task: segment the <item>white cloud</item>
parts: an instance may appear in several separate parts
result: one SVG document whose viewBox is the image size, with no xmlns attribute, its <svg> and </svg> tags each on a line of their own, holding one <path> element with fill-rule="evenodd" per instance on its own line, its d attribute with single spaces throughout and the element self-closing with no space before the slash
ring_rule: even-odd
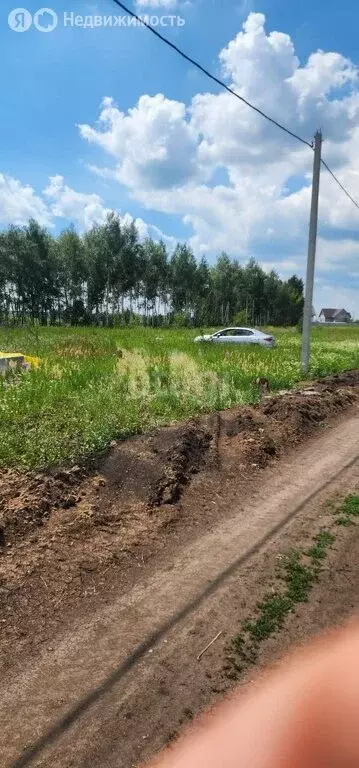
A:
<svg viewBox="0 0 359 768">
<path fill-rule="evenodd" d="M 85 193 L 79 192 L 66 185 L 63 177 L 59 175 L 50 177 L 48 186 L 43 190 L 42 197 L 36 194 L 33 188 L 22 184 L 18 180 L 0 173 L 0 224 L 7 225 L 11 224 L 21 226 L 26 225 L 31 217 L 35 219 L 43 226 L 53 228 L 57 218 L 64 219 L 76 224 L 80 231 L 88 230 L 95 224 L 102 224 L 112 209 L 105 207 L 102 198 L 94 193 Z M 140 217 L 135 218 L 127 211 L 122 216 L 119 212 L 120 219 L 123 225 L 134 222 L 141 240 L 150 237 L 155 240 L 163 240 L 170 252 L 174 249 L 176 242 L 175 238 L 167 235 L 155 225 L 146 222 Z"/>
<path fill-rule="evenodd" d="M 102 148 L 114 161 L 112 167 L 96 168 L 96 173 L 116 179 L 129 190 L 130 195 L 148 209 L 182 216 L 184 223 L 193 229 L 191 243 L 197 253 L 217 254 L 223 249 L 244 259 L 253 254 L 267 264 L 274 263 L 283 274 L 296 269 L 304 275 L 306 255 L 313 155 L 309 148 L 301 145 L 227 93 L 208 93 L 197 93 L 188 105 L 157 95 L 143 95 L 135 106 L 124 114 L 109 97 L 102 104 L 99 126 L 80 125 L 82 138 Z M 219 65 L 226 80 L 239 94 L 309 141 L 320 125 L 324 134 L 324 155 L 342 180 L 359 200 L 359 108 L 358 69 L 338 52 L 313 51 L 306 62 L 300 63 L 290 36 L 278 31 L 266 31 L 264 14 L 250 13 L 241 30 L 219 54 Z M 339 273 L 338 264 L 343 270 L 352 271 L 353 252 L 348 250 L 342 230 L 358 228 L 358 212 L 323 169 L 321 181 L 320 210 L 321 239 L 318 245 L 318 273 Z"/>
<path fill-rule="evenodd" d="M 171 253 L 175 248 L 179 240 L 174 237 L 164 234 L 161 229 L 154 225 L 146 225 L 148 232 L 147 236 L 151 237 L 154 241 L 162 241 L 166 246 L 169 253 Z"/>
<path fill-rule="evenodd" d="M 169 236 L 162 232 L 162 230 L 155 225 L 147 223 L 140 217 L 134 218 L 131 214 L 127 213 L 122 216 L 120 214 L 120 220 L 123 225 L 134 222 L 138 232 L 140 241 L 150 237 L 156 241 L 162 240 L 166 246 L 169 252 L 173 251 L 177 242 L 176 238 Z"/>
<path fill-rule="evenodd" d="M 79 126 L 81 136 L 90 142 L 98 145 L 118 160 L 117 171 L 117 179 L 129 187 L 163 188 L 183 183 L 196 172 L 196 160 L 197 136 L 186 118 L 186 109 L 184 104 L 166 99 L 161 93 L 154 97 L 145 95 L 140 98 L 136 107 L 130 109 L 126 115 L 119 110 L 111 98 L 104 98 L 99 119 L 100 131 L 85 124 Z"/>
<path fill-rule="evenodd" d="M 85 193 L 79 192 L 66 185 L 62 176 L 58 175 L 49 178 L 49 184 L 42 194 L 51 201 L 51 213 L 53 217 L 64 218 L 77 224 L 80 230 L 88 230 L 95 224 L 104 224 L 107 215 L 113 210 L 104 206 L 102 198 L 94 193 Z M 127 211 L 124 215 L 119 214 L 122 224 L 129 224 L 134 221 L 141 240 L 150 237 L 156 240 L 162 239 L 168 246 L 170 250 L 175 246 L 174 238 L 166 236 L 160 229 L 151 224 L 146 223 L 141 217 L 135 218 Z"/>
<path fill-rule="evenodd" d="M 48 210 L 46 203 L 36 194 L 33 188 L 27 185 L 22 185 L 20 181 L 0 173 L 0 222 L 3 224 L 12 224 L 21 226 L 26 224 L 30 218 L 34 218 L 43 226 L 51 226 L 51 215 Z"/>
<path fill-rule="evenodd" d="M 319 236 L 317 246 L 317 266 L 319 271 L 329 273 L 337 273 L 349 280 L 357 280 L 359 273 L 359 240 L 354 240 L 350 238 L 344 238 L 340 240 L 332 240 Z"/>
<path fill-rule="evenodd" d="M 293 130 L 308 138 L 312 135 L 316 127 L 322 126 L 327 137 L 342 138 L 342 123 L 354 125 L 359 106 L 358 97 L 355 101 L 353 117 L 349 118 L 349 96 L 330 101 L 329 96 L 333 90 L 356 84 L 358 77 L 358 70 L 349 60 L 337 53 L 318 51 L 310 56 L 306 64 L 301 66 L 289 35 L 275 31 L 266 34 L 264 14 L 251 13 L 236 37 L 220 54 L 219 58 L 225 74 L 239 94 Z M 243 107 L 244 121 L 248 129 L 252 131 L 252 143 L 259 136 L 262 144 L 264 138 L 273 137 L 278 147 L 287 147 L 292 140 L 273 132 L 269 124 Z"/>
<path fill-rule="evenodd" d="M 305 67 L 296 69 L 290 81 L 291 85 L 298 94 L 299 98 L 299 102 L 301 106 L 308 100 L 319 99 L 325 98 L 333 89 L 344 87 L 344 85 L 357 82 L 358 77 L 358 73 L 357 69 L 350 60 L 337 53 L 330 52 L 326 53 L 320 50 L 310 56 Z"/>
<path fill-rule="evenodd" d="M 48 186 L 43 193 L 51 202 L 51 211 L 53 216 L 69 219 L 77 223 L 81 229 L 89 229 L 95 224 L 100 224 L 104 222 L 107 214 L 111 211 L 105 208 L 99 195 L 95 194 L 89 194 L 77 192 L 65 184 L 62 176 L 59 175 L 50 177 Z"/>
</svg>

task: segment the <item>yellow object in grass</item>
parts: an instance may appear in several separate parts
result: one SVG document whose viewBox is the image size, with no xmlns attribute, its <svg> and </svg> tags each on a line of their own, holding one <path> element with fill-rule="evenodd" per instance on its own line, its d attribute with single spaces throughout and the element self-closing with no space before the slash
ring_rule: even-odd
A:
<svg viewBox="0 0 359 768">
<path fill-rule="evenodd" d="M 38 357 L 30 356 L 26 356 L 21 353 L 11 352 L 0 352 L 0 373 L 4 373 L 5 371 L 14 369 L 16 368 L 21 369 L 24 365 L 32 368 L 38 368 L 41 362 Z"/>
<path fill-rule="evenodd" d="M 15 359 L 19 358 L 23 359 L 24 357 L 25 356 L 20 353 L 10 352 L 1 352 L 0 350 L 0 358 L 5 359 Z"/>
<path fill-rule="evenodd" d="M 32 368 L 38 368 L 40 364 L 41 360 L 37 357 L 29 356 L 25 356 L 25 362 L 29 364 Z"/>
</svg>

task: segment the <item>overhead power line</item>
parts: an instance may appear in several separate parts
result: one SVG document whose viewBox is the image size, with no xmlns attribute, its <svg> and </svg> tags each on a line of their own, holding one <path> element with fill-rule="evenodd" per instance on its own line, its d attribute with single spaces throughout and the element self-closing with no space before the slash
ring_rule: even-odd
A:
<svg viewBox="0 0 359 768">
<path fill-rule="evenodd" d="M 322 164 L 330 174 L 345 194 L 358 209 L 359 209 L 359 205 L 358 203 L 351 195 L 327 164 L 322 158 L 321 161 Z"/>
<path fill-rule="evenodd" d="M 120 8 L 132 17 L 136 19 L 147 28 L 158 38 L 177 53 L 184 59 L 190 63 L 203 73 L 214 82 L 219 85 L 232 95 L 245 104 L 254 111 L 271 123 L 293 138 L 312 149 L 312 144 L 296 134 L 268 115 L 260 109 L 251 103 L 202 66 L 199 62 L 189 56 L 177 46 L 143 19 L 124 5 L 120 0 L 113 0 Z"/>
<path fill-rule="evenodd" d="M 171 41 L 159 32 L 151 25 L 121 2 L 121 0 L 113 0 L 115 4 L 121 8 L 126 13 L 148 29 L 159 39 L 210 79 L 244 104 L 278 128 L 298 141 L 313 150 L 313 144 L 304 139 L 268 115 L 260 109 L 240 95 L 220 79 L 214 75 L 197 61 L 188 55 Z M 352 196 L 336 176 L 324 160 L 321 158 L 321 162 L 345 194 L 359 210 L 359 204 Z"/>
</svg>

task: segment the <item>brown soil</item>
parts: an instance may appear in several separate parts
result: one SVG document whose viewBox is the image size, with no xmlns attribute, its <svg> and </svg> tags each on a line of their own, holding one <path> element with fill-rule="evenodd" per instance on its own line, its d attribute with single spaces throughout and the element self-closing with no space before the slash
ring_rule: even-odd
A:
<svg viewBox="0 0 359 768">
<path fill-rule="evenodd" d="M 273 558 L 291 542 L 303 542 L 317 531 L 328 513 L 319 508 L 318 487 L 322 496 L 356 488 L 357 465 L 344 469 L 355 458 L 358 421 L 359 370 L 324 379 L 308 389 L 266 399 L 261 406 L 231 409 L 113 445 L 95 469 L 81 466 L 62 468 L 46 473 L 3 472 L 0 477 L 2 542 L 0 573 L 2 676 L 7 690 L 0 719 L 5 735 L 4 767 L 30 743 L 92 689 L 100 686 L 103 692 L 90 711 L 62 737 L 59 748 L 41 754 L 34 763 L 39 766 L 129 766 L 153 753 L 186 721 L 232 684 L 225 671 L 229 642 L 246 610 L 260 598 L 271 571 Z M 358 538 L 356 531 L 343 529 L 338 540 L 339 554 L 333 553 L 329 562 L 336 576 L 328 573 L 314 600 L 324 600 L 322 626 L 341 620 L 356 603 Z M 141 653 L 127 676 L 124 689 L 102 684 L 132 649 L 177 610 L 179 619 Z M 270 641 L 262 652 L 264 661 L 276 655 L 287 641 Z M 303 636 L 318 626 L 319 604 L 307 623 L 303 607 Z M 196 654 L 223 628 L 223 635 L 197 665 Z M 290 618 L 287 631 L 297 633 L 296 617 Z M 202 591 L 206 598 L 201 608 L 194 597 Z M 299 447 L 300 442 L 314 433 L 314 442 Z M 336 470 L 345 471 L 341 480 L 333 480 Z M 183 613 L 186 600 L 191 607 Z"/>
<path fill-rule="evenodd" d="M 75 465 L 43 473 L 8 471 L 0 472 L 0 621 L 2 625 L 0 648 L 5 667 L 13 663 L 12 644 L 27 650 L 49 640 L 63 622 L 66 614 L 107 589 L 109 581 L 126 583 L 133 578 L 133 565 L 143 566 L 144 562 L 162 550 L 166 540 L 196 534 L 216 520 L 223 509 L 241 497 L 258 472 L 325 423 L 327 419 L 343 412 L 359 398 L 359 371 L 351 371 L 325 378 L 306 389 L 264 399 L 262 406 L 234 408 L 111 445 L 110 453 L 94 467 Z"/>
</svg>

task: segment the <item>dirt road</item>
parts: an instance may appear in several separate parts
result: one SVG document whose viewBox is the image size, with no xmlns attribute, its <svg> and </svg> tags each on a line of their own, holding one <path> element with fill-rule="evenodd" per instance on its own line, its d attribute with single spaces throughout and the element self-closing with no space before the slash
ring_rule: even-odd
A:
<svg viewBox="0 0 359 768">
<path fill-rule="evenodd" d="M 293 542 L 305 541 L 329 515 L 322 502 L 336 494 L 358 490 L 359 446 L 359 410 L 356 404 L 345 417 L 341 417 L 261 473 L 259 487 L 233 506 L 206 530 L 186 541 L 174 537 L 158 558 L 156 566 L 144 564 L 141 577 L 107 605 L 102 603 L 93 615 L 79 621 L 73 616 L 71 626 L 35 656 L 20 657 L 2 681 L 0 716 L 3 749 L 0 761 L 2 766 L 48 766 L 85 768 L 128 768 L 149 756 L 174 736 L 176 732 L 219 693 L 226 691 L 230 684 L 223 672 L 225 649 L 249 606 L 254 604 L 263 590 L 272 557 Z M 359 552 L 357 529 L 342 532 L 321 583 L 315 587 L 310 608 L 299 608 L 295 616 L 291 617 L 281 638 L 267 643 L 262 660 L 274 659 L 288 644 L 341 619 L 357 607 L 359 581 L 355 566 Z M 196 658 L 202 648 L 221 630 L 222 635 L 199 663 Z"/>
</svg>

